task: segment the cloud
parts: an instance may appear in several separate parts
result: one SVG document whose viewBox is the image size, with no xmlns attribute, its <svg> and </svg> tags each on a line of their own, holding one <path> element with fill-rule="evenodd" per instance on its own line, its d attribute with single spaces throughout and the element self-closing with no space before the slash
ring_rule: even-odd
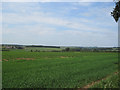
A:
<svg viewBox="0 0 120 90">
<path fill-rule="evenodd" d="M 113 0 L 2 0 L 2 2 L 113 2 Z"/>
<path fill-rule="evenodd" d="M 55 28 L 47 28 L 44 26 L 39 26 L 35 25 L 37 26 L 24 26 L 20 28 L 18 26 L 17 30 L 16 28 L 8 28 L 4 27 L 6 28 L 2 29 L 6 31 L 3 31 L 3 40 L 4 44 L 5 42 L 9 43 L 14 42 L 21 44 L 34 44 L 32 43 L 36 44 L 53 45 L 65 45 L 70 46 L 68 45 L 75 46 L 101 46 L 118 45 L 116 44 L 117 40 L 117 34 L 115 33 L 109 32 L 106 36 L 106 34 L 101 35 L 100 33 L 88 32 L 84 32 L 76 30 L 57 31 Z M 8 37 L 10 38 L 6 38 L 6 36 Z M 22 30 L 23 29 L 25 30 Z"/>
<path fill-rule="evenodd" d="M 85 19 L 78 19 L 82 22 L 79 22 L 73 19 L 74 20 L 66 20 L 62 18 L 48 16 L 49 14 L 48 15 L 44 13 L 40 12 L 38 13 L 34 13 L 27 15 L 23 14 L 25 15 L 16 14 L 12 13 L 7 13 L 5 14 L 4 12 L 3 16 L 4 14 L 3 19 L 3 23 L 10 24 L 19 24 L 17 25 L 21 24 L 25 24 L 34 23 L 40 24 L 42 23 L 48 25 L 60 26 L 69 28 L 79 30 L 91 32 L 93 31 L 100 32 L 110 32 L 110 30 L 102 28 L 103 27 L 88 26 L 87 24 L 83 24 L 87 22 L 87 23 L 91 23 L 91 21 L 86 20 L 85 22 Z M 92 23 L 97 23 L 96 21 Z M 99 22 L 98 24 L 100 24 Z"/>
<path fill-rule="evenodd" d="M 77 2 L 73 3 L 73 5 L 76 5 L 79 6 L 77 5 L 82 6 L 90 6 L 94 3 L 88 2 Z"/>
<path fill-rule="evenodd" d="M 92 7 L 92 4 L 89 4 L 85 6 L 83 4 L 83 8 L 84 7 L 92 8 L 88 10 L 89 11 L 83 12 L 81 11 L 82 9 L 71 4 L 70 9 L 72 11 L 66 12 L 69 14 L 67 15 L 64 14 L 61 18 L 60 14 L 63 14 L 56 8 L 58 11 L 58 13 L 55 13 L 55 11 L 51 11 L 49 10 L 50 6 L 49 5 L 44 8 L 40 3 L 39 7 L 37 3 L 30 4 L 28 3 L 22 3 L 23 7 L 19 7 L 22 5 L 17 3 L 16 4 L 14 3 L 16 5 L 11 4 L 6 7 L 5 6 L 4 4 L 3 11 L 3 42 L 6 43 L 6 42 L 9 43 L 13 42 L 23 44 L 36 44 L 57 45 L 70 45 L 89 46 L 116 46 L 117 44 L 117 33 L 115 29 L 117 29 L 115 24 L 112 22 L 110 18 L 106 12 L 109 12 L 110 8 L 106 8 Z M 74 17 L 71 16 L 71 13 L 73 13 L 72 8 L 74 7 L 79 13 L 81 15 L 75 16 L 78 13 L 74 13 Z M 62 6 L 60 10 L 63 10 L 65 13 L 64 8 L 62 8 Z M 89 15 L 85 17 L 85 13 Z M 67 9 L 69 7 L 65 5 Z M 8 10 L 9 6 L 11 8 Z M 23 9 L 24 6 L 24 11 Z M 47 8 L 48 6 L 48 10 Z"/>
</svg>

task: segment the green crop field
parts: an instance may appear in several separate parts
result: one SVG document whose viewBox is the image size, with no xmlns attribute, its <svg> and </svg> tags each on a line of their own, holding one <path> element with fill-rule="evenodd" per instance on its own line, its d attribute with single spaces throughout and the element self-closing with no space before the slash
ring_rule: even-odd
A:
<svg viewBox="0 0 120 90">
<path fill-rule="evenodd" d="M 108 53 L 102 52 L 32 52 L 21 50 L 12 51 L 3 51 L 2 58 L 3 58 L 2 65 L 3 69 L 2 67 L 2 78 L 3 88 L 81 88 L 85 86 L 94 81 L 100 80 L 105 77 L 112 74 L 117 71 L 118 67 L 118 64 L 116 64 L 118 61 L 118 55 L 117 53 L 113 53 L 107 52 Z"/>
<path fill-rule="evenodd" d="M 119 87 L 120 88 L 119 84 L 120 80 L 118 74 L 114 74 L 112 75 L 107 78 L 105 79 L 107 80 L 102 80 L 98 83 L 94 84 L 91 88 L 118 88 Z"/>
</svg>

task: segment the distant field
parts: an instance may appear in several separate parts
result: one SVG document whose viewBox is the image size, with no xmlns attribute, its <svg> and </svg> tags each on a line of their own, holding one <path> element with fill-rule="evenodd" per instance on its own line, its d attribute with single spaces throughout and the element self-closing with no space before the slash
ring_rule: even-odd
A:
<svg viewBox="0 0 120 90">
<path fill-rule="evenodd" d="M 3 51 L 2 57 L 3 55 L 3 71 L 2 75 L 3 83 L 3 88 L 80 88 L 85 86 L 90 83 L 94 81 L 100 80 L 105 77 L 117 71 L 118 67 L 116 63 L 117 63 L 118 59 L 118 55 L 117 53 L 113 53 L 95 52 L 30 52 L 19 50 L 15 51 Z"/>
<path fill-rule="evenodd" d="M 63 49 L 59 48 L 51 48 L 39 47 L 25 47 L 26 52 L 27 51 L 32 51 L 30 50 L 37 51 L 35 50 L 46 51 L 61 51 Z"/>
</svg>

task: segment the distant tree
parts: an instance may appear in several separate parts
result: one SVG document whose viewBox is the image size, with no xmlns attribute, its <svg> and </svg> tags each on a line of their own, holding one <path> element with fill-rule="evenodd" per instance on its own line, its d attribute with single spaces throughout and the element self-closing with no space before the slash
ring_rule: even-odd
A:
<svg viewBox="0 0 120 90">
<path fill-rule="evenodd" d="M 17 49 L 25 49 L 22 47 L 17 47 Z"/>
<path fill-rule="evenodd" d="M 66 50 L 64 51 L 70 51 L 70 48 L 68 47 L 64 49 Z"/>
<path fill-rule="evenodd" d="M 118 19 L 119 21 L 120 13 L 120 0 L 116 0 L 115 3 L 116 4 L 115 8 L 112 9 L 114 9 L 111 13 L 111 14 L 117 23 Z"/>
<path fill-rule="evenodd" d="M 98 50 L 96 49 L 92 50 L 95 52 L 98 52 Z"/>
</svg>

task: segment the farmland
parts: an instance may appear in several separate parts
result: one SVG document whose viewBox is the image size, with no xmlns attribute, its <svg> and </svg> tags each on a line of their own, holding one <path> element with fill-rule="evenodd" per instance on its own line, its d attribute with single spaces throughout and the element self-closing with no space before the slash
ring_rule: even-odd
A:
<svg viewBox="0 0 120 90">
<path fill-rule="evenodd" d="M 85 86 L 94 81 L 100 80 L 105 77 L 112 74 L 117 71 L 118 67 L 118 63 L 117 65 L 118 59 L 118 54 L 113 52 L 67 52 L 31 52 L 28 50 L 12 50 L 10 51 L 3 51 L 2 58 L 3 76 L 2 74 L 3 79 L 2 84 L 3 82 L 3 88 L 81 88 Z"/>
</svg>

